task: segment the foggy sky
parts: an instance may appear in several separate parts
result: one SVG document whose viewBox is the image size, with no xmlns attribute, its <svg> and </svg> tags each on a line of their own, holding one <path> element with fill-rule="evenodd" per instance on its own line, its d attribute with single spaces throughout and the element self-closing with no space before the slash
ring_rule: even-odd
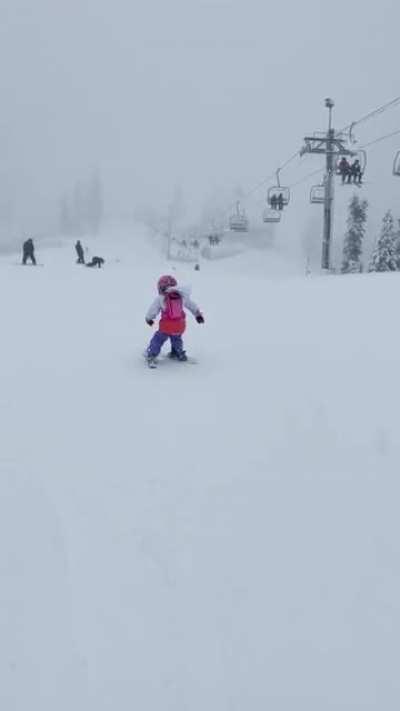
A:
<svg viewBox="0 0 400 711">
<path fill-rule="evenodd" d="M 45 228 L 61 193 L 98 165 L 104 181 L 108 213 L 130 212 L 142 203 L 164 203 L 176 185 L 181 185 L 189 204 L 196 208 L 216 187 L 242 185 L 245 190 L 261 180 L 301 145 L 304 134 L 326 127 L 325 96 L 335 98 L 335 126 L 344 125 L 400 93 L 398 62 L 398 33 L 400 10 L 396 1 L 332 2 L 312 0 L 277 2 L 246 0 L 158 0 L 151 2 L 128 0 L 0 0 L 1 143 L 0 186 L 3 201 L 8 196 L 17 207 L 18 224 L 26 228 L 30 221 Z M 386 176 L 369 188 L 377 211 L 395 202 L 400 186 L 390 174 L 392 156 L 400 142 L 395 140 L 373 152 L 368 169 Z M 400 110 L 362 129 L 362 141 L 400 127 Z M 304 186 L 290 220 L 307 219 L 309 185 Z M 320 164 L 314 156 L 305 168 L 289 170 L 287 180 L 294 181 Z"/>
</svg>

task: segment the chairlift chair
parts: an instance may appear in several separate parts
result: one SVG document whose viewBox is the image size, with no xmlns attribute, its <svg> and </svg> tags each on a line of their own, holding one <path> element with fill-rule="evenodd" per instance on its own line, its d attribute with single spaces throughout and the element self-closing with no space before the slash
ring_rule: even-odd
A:
<svg viewBox="0 0 400 711">
<path fill-rule="evenodd" d="M 316 185 L 311 188 L 310 195 L 310 203 L 315 204 L 323 204 L 325 200 L 325 186 L 323 185 Z"/>
<path fill-rule="evenodd" d="M 274 204 L 278 205 L 280 200 L 281 200 L 282 205 L 286 207 L 290 201 L 290 189 L 287 187 L 277 185 L 269 188 L 267 196 L 267 201 L 270 206 L 273 206 Z"/>
<path fill-rule="evenodd" d="M 396 176 L 400 176 L 400 151 L 397 151 L 393 162 L 393 175 Z"/>
<path fill-rule="evenodd" d="M 229 226 L 230 230 L 240 232 L 248 232 L 248 218 L 244 215 L 232 215 L 229 221 Z"/>
<path fill-rule="evenodd" d="M 281 214 L 280 211 L 270 208 L 265 208 L 263 214 L 263 222 L 266 223 L 276 223 L 280 222 L 281 218 Z"/>
<path fill-rule="evenodd" d="M 229 226 L 230 230 L 240 232 L 248 232 L 248 219 L 244 210 L 242 210 L 240 206 L 239 200 L 236 204 L 236 211 L 230 218 L 229 222 Z"/>
<path fill-rule="evenodd" d="M 365 150 L 364 149 L 360 149 L 360 150 L 354 152 L 351 157 L 348 157 L 350 163 L 356 161 L 354 160 L 358 160 L 360 164 L 361 173 L 364 174 L 367 164 L 367 154 Z M 338 169 L 338 166 L 340 159 L 338 159 L 336 168 L 337 167 Z"/>
<path fill-rule="evenodd" d="M 360 171 L 361 179 L 364 175 L 367 164 L 367 152 L 363 149 L 359 149 L 361 150 L 353 152 L 352 157 L 344 156 L 348 159 L 350 166 L 356 160 L 358 160 L 360 165 Z M 335 171 L 337 175 L 341 175 L 339 165 L 341 160 L 343 156 L 341 156 L 336 163 L 336 171 Z M 354 184 L 353 182 L 345 180 L 347 181 L 343 184 L 350 185 Z M 358 180 L 359 185 L 362 185 L 362 180 Z"/>
</svg>

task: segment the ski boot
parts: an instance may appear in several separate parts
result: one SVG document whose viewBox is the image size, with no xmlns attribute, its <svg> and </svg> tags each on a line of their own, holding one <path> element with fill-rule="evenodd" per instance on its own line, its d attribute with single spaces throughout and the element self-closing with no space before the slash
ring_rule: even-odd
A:
<svg viewBox="0 0 400 711">
<path fill-rule="evenodd" d="M 155 357 L 150 355 L 147 355 L 146 358 L 147 364 L 149 368 L 154 369 L 157 367 L 157 362 Z"/>
<path fill-rule="evenodd" d="M 172 349 L 168 355 L 169 359 L 176 360 L 182 362 L 184 362 L 188 360 L 187 356 L 185 351 L 178 352 L 173 350 Z"/>
</svg>

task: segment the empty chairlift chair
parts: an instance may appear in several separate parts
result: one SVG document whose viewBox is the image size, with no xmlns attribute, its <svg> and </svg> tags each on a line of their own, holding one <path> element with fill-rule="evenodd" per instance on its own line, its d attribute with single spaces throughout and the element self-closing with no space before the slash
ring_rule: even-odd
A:
<svg viewBox="0 0 400 711">
<path fill-rule="evenodd" d="M 313 204 L 323 204 L 325 199 L 325 186 L 323 185 L 316 185 L 311 188 L 310 195 L 310 202 Z"/>
<path fill-rule="evenodd" d="M 238 232 L 247 232 L 249 228 L 248 219 L 244 210 L 241 209 L 239 201 L 236 205 L 236 212 L 230 216 L 229 225 L 230 230 Z"/>
<path fill-rule="evenodd" d="M 393 175 L 396 176 L 400 177 L 400 151 L 397 151 L 393 163 Z"/>
</svg>

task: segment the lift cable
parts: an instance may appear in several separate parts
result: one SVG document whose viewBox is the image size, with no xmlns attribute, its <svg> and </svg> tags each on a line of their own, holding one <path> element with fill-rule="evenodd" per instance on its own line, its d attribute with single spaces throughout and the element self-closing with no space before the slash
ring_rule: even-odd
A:
<svg viewBox="0 0 400 711">
<path fill-rule="evenodd" d="M 373 140 L 368 143 L 364 144 L 360 149 L 364 149 L 369 147 L 375 144 L 383 141 L 400 134 L 400 129 L 385 135 Z"/>
<path fill-rule="evenodd" d="M 357 120 L 352 122 L 341 129 L 338 133 L 344 133 L 348 132 L 350 136 L 354 127 L 371 119 L 379 115 L 392 108 L 394 108 L 400 104 L 400 96 L 399 96 L 386 103 L 380 106 L 366 114 Z"/>
<path fill-rule="evenodd" d="M 323 167 L 315 170 L 290 185 L 291 189 L 296 187 L 304 182 L 305 182 L 312 177 L 318 174 L 325 172 L 325 167 Z"/>
</svg>

